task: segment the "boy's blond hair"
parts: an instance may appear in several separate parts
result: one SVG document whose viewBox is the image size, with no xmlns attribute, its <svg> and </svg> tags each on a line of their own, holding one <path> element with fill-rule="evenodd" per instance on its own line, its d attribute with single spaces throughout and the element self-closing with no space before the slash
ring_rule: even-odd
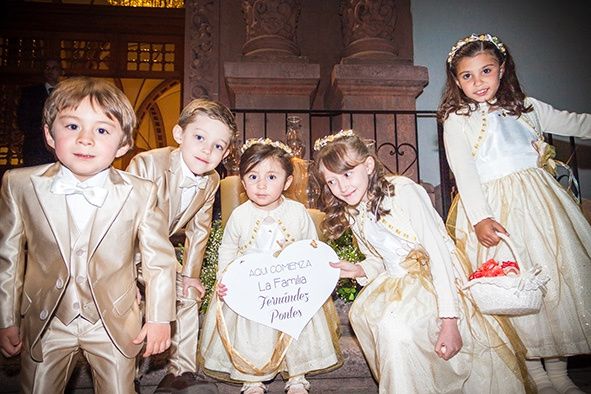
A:
<svg viewBox="0 0 591 394">
<path fill-rule="evenodd" d="M 133 147 L 135 137 L 134 135 L 137 122 L 136 115 L 132 106 L 129 100 L 121 90 L 112 84 L 104 80 L 87 77 L 73 77 L 60 82 L 45 103 L 43 111 L 43 124 L 48 127 L 53 137 L 52 125 L 60 112 L 66 109 L 72 109 L 77 107 L 84 98 L 89 97 L 92 105 L 96 105 L 107 114 L 108 117 L 119 122 L 123 132 L 123 136 L 120 146 L 129 145 L 130 148 Z"/>
<path fill-rule="evenodd" d="M 201 114 L 208 116 L 209 118 L 217 120 L 221 122 L 229 128 L 231 132 L 231 141 L 235 138 L 237 131 L 237 127 L 234 115 L 232 113 L 225 105 L 217 101 L 203 98 L 199 98 L 192 101 L 184 107 L 178 119 L 177 124 L 184 130 L 187 125 L 193 122 L 198 115 Z"/>
</svg>

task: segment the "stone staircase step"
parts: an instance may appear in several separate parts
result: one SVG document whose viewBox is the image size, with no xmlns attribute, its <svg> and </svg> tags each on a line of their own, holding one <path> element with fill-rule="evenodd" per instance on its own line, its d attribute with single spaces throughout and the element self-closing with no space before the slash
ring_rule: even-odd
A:
<svg viewBox="0 0 591 394">
<path fill-rule="evenodd" d="M 311 393 L 344 394 L 378 394 L 378 387 L 371 375 L 367 364 L 357 341 L 348 322 L 347 314 L 349 305 L 336 301 L 335 305 L 339 314 L 341 335 L 340 344 L 344 359 L 344 365 L 340 368 L 331 372 L 308 377 L 311 384 Z M 165 374 L 165 369 L 168 356 L 168 352 L 142 360 L 140 367 L 142 377 L 140 382 L 142 394 L 151 394 Z M 0 393 L 19 393 L 19 379 L 20 361 L 19 357 L 7 359 L 0 356 Z M 591 393 L 591 356 L 576 356 L 569 358 L 569 376 L 584 392 Z M 66 391 L 67 394 L 88 394 L 93 393 L 91 375 L 86 362 L 81 355 L 77 367 L 73 374 Z M 200 373 L 201 380 L 216 384 L 220 394 L 238 394 L 241 386 L 219 382 Z M 279 374 L 268 386 L 270 394 L 278 394 L 283 393 L 284 382 Z M 185 394 L 199 393 L 198 389 L 191 391 L 186 391 Z"/>
</svg>

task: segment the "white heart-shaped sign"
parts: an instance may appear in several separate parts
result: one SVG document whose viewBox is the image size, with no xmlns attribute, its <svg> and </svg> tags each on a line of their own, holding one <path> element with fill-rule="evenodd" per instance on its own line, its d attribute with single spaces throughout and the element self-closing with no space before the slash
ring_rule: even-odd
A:
<svg viewBox="0 0 591 394">
<path fill-rule="evenodd" d="M 340 260 L 332 248 L 325 243 L 315 240 L 302 240 L 288 245 L 276 258 L 270 253 L 249 253 L 235 260 L 226 268 L 221 281 L 228 289 L 223 301 L 239 315 L 285 333 L 297 340 L 304 327 L 325 302 L 334 289 L 339 277 L 339 270 L 330 266 L 328 262 L 335 262 Z"/>
</svg>

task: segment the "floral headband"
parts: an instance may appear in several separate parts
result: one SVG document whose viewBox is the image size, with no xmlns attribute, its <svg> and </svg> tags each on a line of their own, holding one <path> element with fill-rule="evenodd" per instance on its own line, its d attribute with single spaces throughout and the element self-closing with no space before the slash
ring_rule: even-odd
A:
<svg viewBox="0 0 591 394">
<path fill-rule="evenodd" d="M 268 138 L 253 138 L 247 140 L 245 144 L 241 148 L 241 154 L 243 154 L 246 150 L 254 145 L 259 144 L 266 145 L 270 145 L 274 147 L 279 148 L 289 155 L 293 155 L 291 148 L 279 141 L 274 141 Z"/>
<path fill-rule="evenodd" d="M 335 134 L 326 136 L 316 140 L 314 144 L 314 151 L 318 151 L 320 150 L 330 143 L 338 139 L 346 137 L 355 136 L 355 133 L 350 129 L 348 130 L 342 130 Z"/>
<path fill-rule="evenodd" d="M 501 53 L 504 57 L 506 54 L 506 49 L 503 43 L 495 36 L 485 33 L 487 34 L 481 34 L 479 35 L 473 34 L 458 41 L 452 48 L 448 55 L 447 62 L 450 65 L 457 51 L 465 45 L 472 42 L 483 41 L 489 42 L 493 44 Z"/>
</svg>

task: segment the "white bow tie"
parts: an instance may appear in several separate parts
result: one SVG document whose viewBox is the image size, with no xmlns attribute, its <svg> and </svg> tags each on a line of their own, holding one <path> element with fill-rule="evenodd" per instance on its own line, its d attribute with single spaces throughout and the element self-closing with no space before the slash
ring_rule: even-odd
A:
<svg viewBox="0 0 591 394">
<path fill-rule="evenodd" d="M 185 188 L 196 187 L 200 189 L 205 189 L 205 188 L 207 184 L 207 178 L 205 177 L 198 177 L 197 179 L 185 176 L 182 181 L 180 185 L 181 188 Z"/>
<path fill-rule="evenodd" d="M 66 195 L 75 194 L 82 194 L 89 203 L 100 208 L 102 206 L 107 196 L 108 192 L 105 188 L 98 186 L 83 187 L 78 184 L 76 185 L 59 178 L 52 183 L 51 192 L 57 194 L 62 194 Z"/>
</svg>

